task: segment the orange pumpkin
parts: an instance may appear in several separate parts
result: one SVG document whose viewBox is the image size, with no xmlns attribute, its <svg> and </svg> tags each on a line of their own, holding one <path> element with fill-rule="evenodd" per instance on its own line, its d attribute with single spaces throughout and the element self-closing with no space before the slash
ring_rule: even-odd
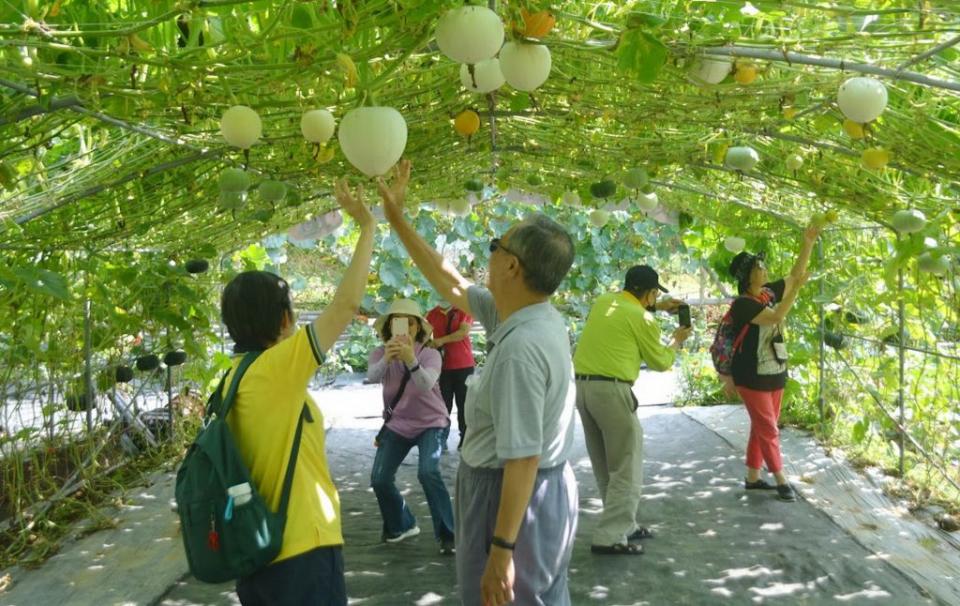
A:
<svg viewBox="0 0 960 606">
<path fill-rule="evenodd" d="M 556 21 L 554 16 L 549 11 L 544 10 L 533 13 L 528 12 L 525 8 L 521 8 L 521 15 L 524 22 L 524 29 L 523 33 L 525 37 L 534 38 L 543 38 L 551 31 Z"/>
<path fill-rule="evenodd" d="M 454 122 L 455 130 L 462 136 L 469 137 L 476 133 L 480 127 L 480 119 L 478 114 L 472 110 L 467 109 L 463 111 L 455 117 Z"/>
</svg>

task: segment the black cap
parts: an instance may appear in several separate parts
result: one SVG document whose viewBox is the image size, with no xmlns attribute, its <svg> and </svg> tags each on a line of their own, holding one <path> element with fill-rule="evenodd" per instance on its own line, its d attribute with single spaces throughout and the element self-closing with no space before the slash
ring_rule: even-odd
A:
<svg viewBox="0 0 960 606">
<path fill-rule="evenodd" d="M 632 267 L 626 272 L 624 289 L 628 291 L 641 292 L 656 288 L 664 292 L 670 292 L 660 284 L 658 273 L 651 267 L 647 265 L 638 265 Z"/>
<path fill-rule="evenodd" d="M 755 264 L 765 258 L 765 253 L 761 252 L 757 254 L 752 254 L 744 251 L 737 254 L 732 261 L 729 268 L 729 272 L 731 276 L 739 281 L 745 279 L 753 268 Z"/>
</svg>

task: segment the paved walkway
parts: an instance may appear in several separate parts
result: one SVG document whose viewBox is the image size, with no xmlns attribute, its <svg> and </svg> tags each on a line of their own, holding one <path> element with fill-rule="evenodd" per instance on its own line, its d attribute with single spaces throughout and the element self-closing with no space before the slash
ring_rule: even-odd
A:
<svg viewBox="0 0 960 606">
<path fill-rule="evenodd" d="M 579 428 L 573 460 L 580 485 L 581 523 L 570 573 L 573 604 L 636 605 L 640 604 L 769 603 L 806 604 L 832 603 L 909 604 L 938 603 L 917 584 L 808 501 L 784 504 L 767 494 L 747 494 L 741 489 L 742 453 L 730 441 L 678 409 L 664 406 L 643 406 L 640 411 L 646 431 L 644 521 L 658 536 L 645 543 L 648 552 L 640 557 L 591 555 L 588 547 L 600 504 Z M 348 590 L 351 605 L 457 604 L 453 558 L 441 556 L 431 536 L 428 508 L 416 478 L 416 459 L 413 453 L 397 476 L 425 533 L 399 545 L 379 544 L 380 517 L 368 480 L 374 452 L 371 442 L 378 426 L 379 391 L 374 387 L 353 386 L 323 392 L 321 399 L 330 429 L 327 440 L 329 460 L 342 500 Z M 172 493 L 172 477 L 166 473 L 154 486 L 133 495 L 134 506 L 122 513 L 118 528 L 93 534 L 68 547 L 37 571 L 12 570 L 13 586 L 0 596 L 0 606 L 151 604 L 170 606 L 237 604 L 231 585 L 207 586 L 186 577 L 175 521 L 167 503 Z M 644 384 L 644 402 L 661 402 L 669 387 L 651 380 Z M 455 450 L 444 461 L 443 472 L 452 488 L 457 462 Z M 793 449 L 811 441 L 797 432 L 787 435 Z"/>
</svg>

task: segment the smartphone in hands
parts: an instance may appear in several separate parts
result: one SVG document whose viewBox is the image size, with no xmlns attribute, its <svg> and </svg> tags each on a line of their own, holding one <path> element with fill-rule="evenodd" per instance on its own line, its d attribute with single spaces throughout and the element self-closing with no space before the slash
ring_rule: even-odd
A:
<svg viewBox="0 0 960 606">
<path fill-rule="evenodd" d="M 682 304 L 677 307 L 678 313 L 679 327 L 690 327 L 692 326 L 691 322 L 690 309 L 689 305 Z"/>
<path fill-rule="evenodd" d="M 392 337 L 403 336 L 408 336 L 408 320 L 404 317 L 395 317 L 391 319 L 391 333 Z"/>
</svg>

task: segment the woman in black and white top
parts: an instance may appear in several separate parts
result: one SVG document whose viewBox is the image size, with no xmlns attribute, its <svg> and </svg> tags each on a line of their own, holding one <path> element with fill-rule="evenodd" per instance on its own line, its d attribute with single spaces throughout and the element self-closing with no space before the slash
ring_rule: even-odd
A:
<svg viewBox="0 0 960 606">
<path fill-rule="evenodd" d="M 819 234 L 819 228 L 812 224 L 804 231 L 802 245 L 796 262 L 788 276 L 772 282 L 768 278 L 763 256 L 742 252 L 735 257 L 730 267 L 730 273 L 737 282 L 740 295 L 734 302 L 731 309 L 734 330 L 738 335 L 746 328 L 746 332 L 739 347 L 734 352 L 732 363 L 733 382 L 745 404 L 751 420 L 751 428 L 746 457 L 747 472 L 745 482 L 745 489 L 776 489 L 781 500 L 794 502 L 796 494 L 784 475 L 779 440 L 778 422 L 782 398 L 787 377 L 787 350 L 781 327 L 808 276 L 807 269 L 813 246 Z M 769 484 L 760 477 L 763 462 L 776 479 L 776 486 Z"/>
</svg>

